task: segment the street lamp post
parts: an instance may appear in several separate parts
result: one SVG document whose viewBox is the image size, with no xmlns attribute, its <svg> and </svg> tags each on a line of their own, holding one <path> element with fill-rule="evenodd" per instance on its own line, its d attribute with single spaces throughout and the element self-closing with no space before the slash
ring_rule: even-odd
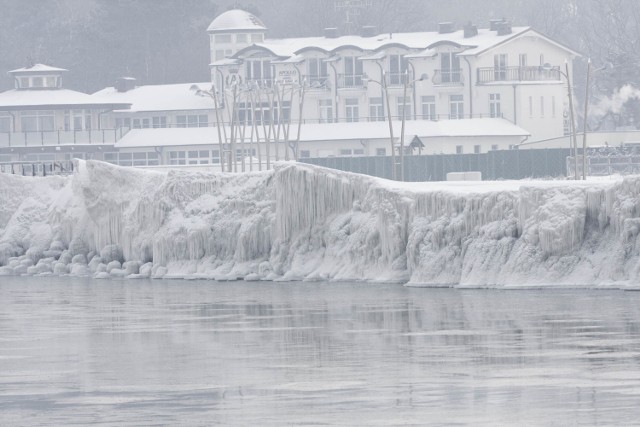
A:
<svg viewBox="0 0 640 427">
<path fill-rule="evenodd" d="M 214 102 L 214 108 L 216 120 L 216 125 L 218 134 L 219 150 L 219 156 L 221 168 L 221 171 L 224 172 L 224 144 L 226 141 L 226 129 L 220 119 L 219 110 L 221 105 L 218 101 L 217 95 L 217 91 L 213 85 L 210 90 L 201 90 L 198 86 L 194 84 L 190 89 L 194 91 L 197 96 L 208 96 L 212 98 Z M 224 142 L 222 133 L 224 130 Z"/>
<path fill-rule="evenodd" d="M 570 78 L 569 73 L 569 64 L 567 60 L 565 60 L 565 66 L 566 72 L 564 72 L 558 68 L 559 69 L 554 69 L 548 62 L 541 66 L 543 70 L 548 71 L 554 70 L 563 76 L 564 76 L 567 81 L 567 86 L 569 102 L 570 114 L 571 137 L 570 138 L 570 149 L 573 150 L 574 160 L 574 179 L 577 180 L 579 179 L 578 170 L 577 149 L 577 145 L 576 128 L 574 115 L 573 98 Z"/>
<path fill-rule="evenodd" d="M 390 111 L 390 105 L 388 93 L 388 88 L 386 78 L 386 72 L 382 70 L 382 82 L 371 79 L 365 74 L 362 75 L 362 79 L 363 83 L 372 82 L 378 84 L 382 87 L 385 100 L 386 100 L 386 111 L 388 119 L 389 128 L 390 134 L 390 141 L 392 161 L 392 179 L 395 180 L 396 178 L 395 150 L 394 135 L 393 130 L 392 117 Z"/>
<path fill-rule="evenodd" d="M 403 181 L 405 180 L 404 168 L 405 170 L 404 153 L 405 127 L 406 117 L 407 101 L 406 103 L 407 91 L 407 87 L 412 86 L 417 82 L 426 80 L 428 78 L 426 74 L 422 74 L 420 78 L 409 81 L 409 74 L 408 70 L 405 70 L 403 86 L 403 99 L 402 120 L 400 142 L 400 163 L 401 165 L 400 180 Z"/>
</svg>

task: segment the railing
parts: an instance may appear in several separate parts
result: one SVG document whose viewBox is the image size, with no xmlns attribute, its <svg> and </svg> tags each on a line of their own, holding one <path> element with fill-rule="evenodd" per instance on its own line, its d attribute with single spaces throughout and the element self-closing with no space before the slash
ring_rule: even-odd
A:
<svg viewBox="0 0 640 427">
<path fill-rule="evenodd" d="M 66 175 L 73 173 L 74 169 L 74 165 L 73 161 L 36 161 L 32 162 L 8 162 L 0 163 L 0 173 L 4 173 L 17 175 L 28 176 Z"/>
<path fill-rule="evenodd" d="M 432 80 L 434 85 L 439 86 L 460 86 L 464 85 L 464 77 L 462 69 L 445 69 L 441 70 L 435 70 L 434 75 Z"/>
<path fill-rule="evenodd" d="M 556 81 L 561 79 L 561 76 L 559 67 L 554 67 L 548 70 L 541 67 L 503 67 L 499 68 L 477 68 L 477 80 L 478 84 L 505 81 Z"/>
<path fill-rule="evenodd" d="M 394 87 L 395 86 L 403 86 L 408 83 L 412 80 L 412 75 L 405 73 L 390 73 L 386 75 L 387 81 L 388 86 Z"/>
<path fill-rule="evenodd" d="M 338 88 L 347 89 L 359 88 L 363 88 L 365 85 L 363 80 L 362 75 L 351 75 L 339 74 L 338 77 Z"/>
<path fill-rule="evenodd" d="M 302 77 L 305 81 L 307 90 L 329 90 L 331 87 L 331 82 L 329 76 L 310 75 L 306 75 Z"/>
<path fill-rule="evenodd" d="M 65 131 L 61 130 L 55 131 L 0 132 L 0 147 L 52 146 L 55 145 L 74 145 L 79 144 L 83 145 L 92 144 L 111 144 L 116 142 L 128 132 L 129 128 L 119 128 L 117 129 L 110 129 Z"/>
<path fill-rule="evenodd" d="M 625 175 L 640 174 L 640 155 L 606 156 L 591 156 L 587 155 L 587 176 L 604 176 L 616 174 Z M 566 162 L 568 176 L 575 176 L 575 157 L 567 157 Z M 582 175 L 583 163 L 583 156 L 579 154 L 577 158 L 578 168 L 578 175 Z"/>
<path fill-rule="evenodd" d="M 442 114 L 423 115 L 421 112 L 417 114 L 407 114 L 405 118 L 407 120 L 424 120 L 433 121 L 450 120 L 469 119 L 492 118 L 504 118 L 502 114 L 498 115 L 499 116 L 488 114 L 466 114 L 462 115 Z M 347 120 L 345 117 L 334 118 L 314 119 L 303 119 L 301 124 L 315 124 L 338 123 L 351 123 L 355 121 L 351 120 Z M 382 116 L 373 116 L 359 117 L 357 122 L 384 122 L 388 121 L 388 115 Z M 402 115 L 392 115 L 391 118 L 395 121 L 402 121 Z M 291 120 L 291 124 L 298 124 L 299 120 Z"/>
</svg>

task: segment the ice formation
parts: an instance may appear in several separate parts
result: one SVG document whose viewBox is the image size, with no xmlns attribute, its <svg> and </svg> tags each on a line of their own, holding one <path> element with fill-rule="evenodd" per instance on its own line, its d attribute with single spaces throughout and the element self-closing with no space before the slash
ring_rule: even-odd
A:
<svg viewBox="0 0 640 427">
<path fill-rule="evenodd" d="M 225 280 L 327 280 L 390 281 L 429 286 L 633 286 L 640 281 L 640 177 L 598 182 L 548 181 L 457 183 L 400 183 L 294 163 L 279 163 L 273 171 L 237 174 L 176 171 L 160 172 L 119 167 L 92 161 L 78 161 L 77 172 L 71 177 L 32 178 L 0 174 L 0 275 L 73 275 L 100 278 L 180 277 Z"/>
</svg>

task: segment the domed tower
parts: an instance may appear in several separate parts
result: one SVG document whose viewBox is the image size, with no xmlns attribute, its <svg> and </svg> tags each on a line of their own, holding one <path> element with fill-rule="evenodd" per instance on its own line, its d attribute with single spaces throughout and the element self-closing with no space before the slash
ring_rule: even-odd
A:
<svg viewBox="0 0 640 427">
<path fill-rule="evenodd" d="M 236 53 L 237 51 L 255 43 L 261 43 L 264 39 L 265 33 L 267 29 L 263 23 L 254 15 L 246 11 L 238 9 L 234 9 L 225 12 L 215 18 L 210 25 L 207 30 L 210 36 L 210 40 L 211 62 L 219 61 Z"/>
</svg>

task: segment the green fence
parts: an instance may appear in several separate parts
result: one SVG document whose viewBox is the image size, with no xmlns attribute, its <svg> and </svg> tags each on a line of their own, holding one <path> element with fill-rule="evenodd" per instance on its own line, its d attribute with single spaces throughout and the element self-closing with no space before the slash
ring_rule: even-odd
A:
<svg viewBox="0 0 640 427">
<path fill-rule="evenodd" d="M 405 156 L 405 181 L 415 182 L 424 181 L 446 181 L 446 174 L 450 172 L 461 172 L 478 171 L 482 173 L 483 180 L 518 179 L 533 178 L 562 177 L 566 176 L 566 158 L 571 154 L 569 149 L 534 149 L 529 150 L 512 150 L 492 151 L 480 154 L 450 154 L 413 156 Z M 352 172 L 390 179 L 392 175 L 392 166 L 391 157 L 342 157 L 301 159 L 302 162 L 344 171 Z M 396 176 L 400 176 L 400 166 Z"/>
</svg>

